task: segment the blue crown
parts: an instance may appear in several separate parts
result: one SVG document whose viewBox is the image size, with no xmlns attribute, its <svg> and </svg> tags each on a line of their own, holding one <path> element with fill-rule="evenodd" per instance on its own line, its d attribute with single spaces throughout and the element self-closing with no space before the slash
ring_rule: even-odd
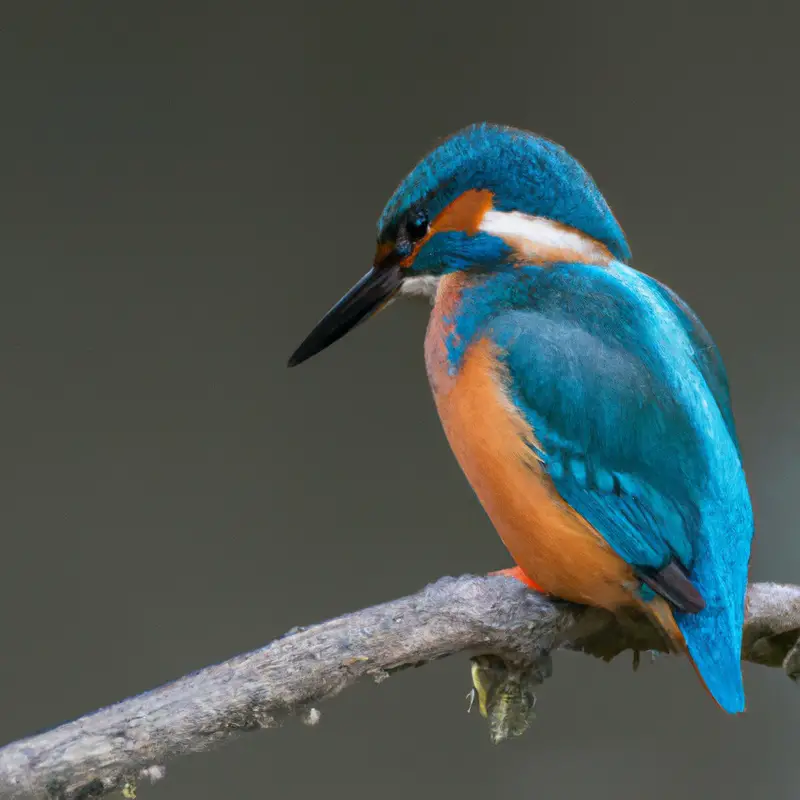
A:
<svg viewBox="0 0 800 800">
<path fill-rule="evenodd" d="M 486 189 L 493 192 L 495 210 L 516 211 L 553 220 L 581 231 L 603 243 L 617 260 L 627 262 L 632 255 L 622 230 L 591 176 L 564 148 L 544 138 L 519 129 L 480 122 L 465 128 L 449 137 L 425 157 L 399 186 L 385 207 L 378 224 L 379 240 L 391 239 L 396 221 L 415 204 L 424 202 L 432 218 L 463 192 L 470 189 Z"/>
</svg>

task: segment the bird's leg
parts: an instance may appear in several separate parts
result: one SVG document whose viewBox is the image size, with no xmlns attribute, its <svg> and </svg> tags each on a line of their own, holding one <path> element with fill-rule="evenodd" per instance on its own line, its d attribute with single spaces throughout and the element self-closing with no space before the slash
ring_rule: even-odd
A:
<svg viewBox="0 0 800 800">
<path fill-rule="evenodd" d="M 544 590 L 539 586 L 530 578 L 526 574 L 519 566 L 514 566 L 516 567 L 490 572 L 488 576 L 504 576 L 511 577 L 521 582 L 530 588 L 540 593 L 544 593 Z"/>
<path fill-rule="evenodd" d="M 471 660 L 472 689 L 470 707 L 475 699 L 480 713 L 488 722 L 490 737 L 493 743 L 499 743 L 509 738 L 519 736 L 527 730 L 535 716 L 536 695 L 534 689 L 552 674 L 552 663 L 550 655 L 545 653 L 534 661 L 508 660 L 492 654 L 474 656 Z"/>
<path fill-rule="evenodd" d="M 471 673 L 473 688 L 470 693 L 470 709 L 475 702 L 481 714 L 488 722 L 491 740 L 497 743 L 525 732 L 535 716 L 534 711 L 536 700 L 534 688 L 542 683 L 552 672 L 552 662 L 549 653 L 544 653 L 534 660 L 505 658 L 492 654 L 476 655 L 471 660 Z M 490 572 L 488 576 L 502 576 L 514 578 L 536 592 L 543 593 L 542 589 L 518 566 L 511 568 Z"/>
</svg>

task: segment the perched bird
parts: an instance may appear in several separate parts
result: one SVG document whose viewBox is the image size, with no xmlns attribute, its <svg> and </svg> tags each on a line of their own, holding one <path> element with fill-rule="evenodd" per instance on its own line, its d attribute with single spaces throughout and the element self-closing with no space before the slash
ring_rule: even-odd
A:
<svg viewBox="0 0 800 800">
<path fill-rule="evenodd" d="M 434 300 L 425 341 L 426 369 L 446 436 L 462 469 L 518 567 L 503 571 L 550 595 L 622 614 L 631 608 L 646 611 L 676 652 L 686 652 L 715 701 L 730 714 L 745 710 L 740 657 L 753 518 L 730 402 L 728 381 L 718 350 L 699 319 L 683 300 L 663 284 L 627 265 L 632 255 L 618 222 L 588 172 L 559 145 L 523 130 L 483 123 L 460 130 L 431 151 L 397 188 L 380 217 L 375 265 L 322 319 L 289 360 L 292 367 L 324 349 L 400 293 L 428 292 Z"/>
</svg>

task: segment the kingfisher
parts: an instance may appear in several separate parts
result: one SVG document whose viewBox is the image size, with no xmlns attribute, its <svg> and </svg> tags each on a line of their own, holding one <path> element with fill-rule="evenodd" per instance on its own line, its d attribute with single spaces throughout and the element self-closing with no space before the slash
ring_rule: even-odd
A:
<svg viewBox="0 0 800 800">
<path fill-rule="evenodd" d="M 672 289 L 630 265 L 631 252 L 621 227 L 588 171 L 559 144 L 518 128 L 479 122 L 440 142 L 402 181 L 380 215 L 373 266 L 318 323 L 288 361 L 293 367 L 323 350 L 400 295 L 427 294 L 433 301 L 424 346 L 427 375 L 444 432 L 458 463 L 517 566 L 500 571 L 545 594 L 619 614 L 645 612 L 673 652 L 686 654 L 717 705 L 731 714 L 745 710 L 740 654 L 754 519 L 732 412 L 728 378 L 717 347 L 697 315 Z"/>
</svg>

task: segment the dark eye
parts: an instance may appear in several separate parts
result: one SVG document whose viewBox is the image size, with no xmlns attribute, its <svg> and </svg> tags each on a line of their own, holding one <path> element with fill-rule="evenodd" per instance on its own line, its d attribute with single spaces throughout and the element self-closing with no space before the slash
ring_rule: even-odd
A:
<svg viewBox="0 0 800 800">
<path fill-rule="evenodd" d="M 412 242 L 417 241 L 425 236 L 428 231 L 429 225 L 429 221 L 427 213 L 423 210 L 416 210 L 409 215 L 406 222 L 405 229 L 408 237 Z"/>
</svg>

